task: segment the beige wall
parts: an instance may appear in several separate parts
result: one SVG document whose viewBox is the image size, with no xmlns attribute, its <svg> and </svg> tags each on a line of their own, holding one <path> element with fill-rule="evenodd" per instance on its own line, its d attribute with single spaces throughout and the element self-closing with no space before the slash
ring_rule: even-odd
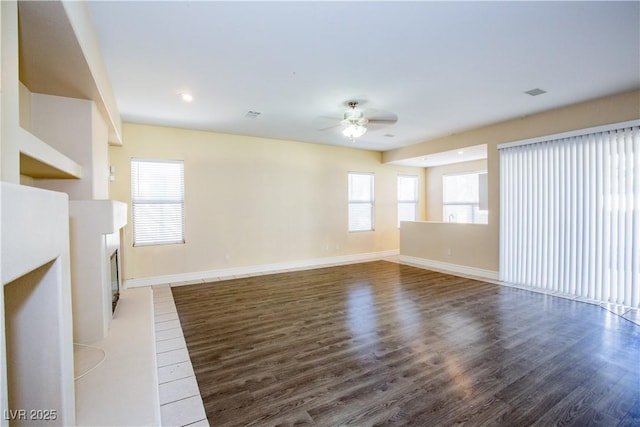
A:
<svg viewBox="0 0 640 427">
<path fill-rule="evenodd" d="M 417 223 L 402 229 L 401 242 L 401 254 L 425 259 L 478 268 L 495 272 L 499 271 L 499 214 L 500 204 L 499 197 L 500 185 L 498 144 L 608 124 L 640 119 L 640 90 L 629 92 L 573 105 L 503 122 L 454 135 L 383 153 L 383 161 L 388 162 L 487 143 L 487 152 L 489 220 L 488 225 L 477 225 L 434 223 Z"/>
<path fill-rule="evenodd" d="M 108 144 L 108 128 L 93 101 L 32 93 L 30 97 L 30 129 L 34 135 L 82 166 L 82 179 L 35 179 L 33 185 L 41 188 L 68 193 L 70 200 L 101 199 L 109 199 Z"/>
<path fill-rule="evenodd" d="M 487 159 L 477 160 L 426 168 L 426 221 L 442 221 L 443 207 L 443 190 L 442 179 L 443 175 L 471 172 L 487 171 Z"/>
<path fill-rule="evenodd" d="M 180 159 L 185 162 L 185 244 L 144 247 L 132 247 L 132 232 L 131 219 L 125 230 L 124 243 L 125 247 L 124 274 L 126 279 L 161 276 L 246 266 L 251 266 L 399 249 L 399 231 L 397 227 L 396 187 L 398 174 L 419 175 L 420 194 L 424 194 L 424 169 L 385 165 L 381 164 L 381 153 L 348 148 L 172 128 L 125 123 L 123 127 L 124 145 L 110 147 L 111 164 L 116 167 L 116 179 L 111 186 L 111 197 L 130 204 L 130 158 Z M 347 175 L 348 171 L 375 172 L 375 232 L 347 232 Z M 420 201 L 420 218 L 424 218 L 424 202 Z"/>
<path fill-rule="evenodd" d="M 434 261 L 493 272 L 497 272 L 496 260 L 494 252 L 490 250 L 485 243 L 490 239 L 491 226 L 482 224 L 470 224 L 439 222 L 412 222 L 403 224 L 401 232 L 400 254 L 409 256 Z"/>
</svg>

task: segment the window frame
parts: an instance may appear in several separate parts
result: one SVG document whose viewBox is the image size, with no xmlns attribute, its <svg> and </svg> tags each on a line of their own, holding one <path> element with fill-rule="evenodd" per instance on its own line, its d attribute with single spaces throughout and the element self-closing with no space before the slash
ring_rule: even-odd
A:
<svg viewBox="0 0 640 427">
<path fill-rule="evenodd" d="M 442 221 L 447 223 L 458 224 L 469 224 L 488 225 L 488 217 L 486 222 L 478 222 L 475 210 L 477 208 L 479 212 L 486 212 L 486 210 L 480 210 L 481 203 L 480 186 L 480 175 L 487 174 L 487 170 L 478 170 L 474 171 L 470 171 L 449 173 L 442 175 Z M 449 177 L 457 176 L 461 176 L 464 175 L 474 175 L 478 176 L 478 196 L 477 201 L 468 201 L 446 202 L 445 179 Z M 446 215 L 446 210 L 447 206 L 469 206 L 471 209 L 471 222 L 449 221 Z"/>
<path fill-rule="evenodd" d="M 132 242 L 132 247 L 158 246 L 161 245 L 184 244 L 186 242 L 185 237 L 185 183 L 184 160 L 157 159 L 145 158 L 130 158 L 131 180 L 130 186 L 131 192 Z M 180 177 L 180 198 L 158 199 L 147 199 L 141 200 L 135 196 L 134 185 L 140 182 L 139 176 L 134 181 L 134 163 L 181 164 Z M 180 238 L 151 241 L 137 238 L 137 230 L 139 230 L 136 225 L 136 206 L 143 205 L 174 205 L 179 203 L 180 207 L 179 223 L 180 229 Z"/>
<path fill-rule="evenodd" d="M 416 221 L 418 217 L 418 210 L 419 188 L 419 179 L 418 175 L 398 174 L 396 182 L 397 196 L 397 225 L 400 229 L 400 206 L 413 204 L 414 210 L 413 220 L 402 220 L 405 221 Z M 413 200 L 400 200 L 400 194 L 399 187 L 401 178 L 410 178 L 415 181 L 414 196 Z"/>
<path fill-rule="evenodd" d="M 347 188 L 348 210 L 347 226 L 348 232 L 353 233 L 375 231 L 375 174 L 372 172 L 350 172 L 347 173 Z M 370 189 L 371 199 L 366 201 L 360 200 L 351 200 L 351 175 L 358 175 L 370 177 Z M 371 228 L 367 229 L 351 229 L 351 205 L 370 205 Z"/>
</svg>

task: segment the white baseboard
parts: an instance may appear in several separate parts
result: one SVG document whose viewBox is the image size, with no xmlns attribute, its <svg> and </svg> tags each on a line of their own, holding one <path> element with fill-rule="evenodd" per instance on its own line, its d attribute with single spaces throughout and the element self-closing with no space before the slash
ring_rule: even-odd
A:
<svg viewBox="0 0 640 427">
<path fill-rule="evenodd" d="M 564 293 L 526 285 L 521 285 L 505 282 L 499 280 L 499 272 L 454 264 L 438 261 L 404 255 L 398 257 L 400 263 L 424 268 L 449 274 L 481 279 L 485 281 L 499 285 L 547 295 L 599 306 L 614 313 L 619 315 L 616 311 L 612 310 L 610 306 L 615 305 L 602 301 L 580 297 Z M 636 307 L 630 307 L 618 305 L 627 309 L 633 309 Z"/>
<path fill-rule="evenodd" d="M 476 277 L 493 281 L 499 281 L 499 273 L 496 271 L 489 270 L 449 263 L 422 258 L 405 255 L 400 255 L 399 258 L 400 262 L 452 274 L 465 276 Z"/>
<path fill-rule="evenodd" d="M 377 260 L 385 258 L 399 255 L 399 250 L 390 250 L 386 251 L 339 256 L 268 264 L 221 269 L 178 274 L 129 279 L 125 280 L 125 288 L 129 288 L 172 284 L 170 285 L 175 285 L 199 283 L 233 278 L 240 276 L 244 277 L 261 275 L 265 274 L 282 272 L 292 270 L 299 270 L 319 268 L 331 266 Z"/>
</svg>

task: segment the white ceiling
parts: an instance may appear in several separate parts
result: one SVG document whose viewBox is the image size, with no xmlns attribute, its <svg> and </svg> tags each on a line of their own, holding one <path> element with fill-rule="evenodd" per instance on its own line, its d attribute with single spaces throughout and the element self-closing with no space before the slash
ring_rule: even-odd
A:
<svg viewBox="0 0 640 427">
<path fill-rule="evenodd" d="M 390 163 L 400 165 L 418 167 L 432 167 L 452 164 L 484 159 L 487 159 L 487 144 L 480 144 L 482 145 L 470 146 L 460 149 L 449 150 L 427 155 L 395 161 Z"/>
<path fill-rule="evenodd" d="M 640 2 L 303 2 L 186 1 L 96 2 L 88 4 L 123 120 L 231 133 L 384 150 L 410 145 L 496 122 L 640 87 Z M 376 117 L 398 117 L 397 124 L 373 127 L 354 143 L 340 135 L 338 123 L 349 100 L 359 100 L 367 113 Z M 535 98 L 523 93 L 536 87 L 548 92 Z M 194 102 L 184 103 L 178 95 L 184 91 L 193 94 Z M 249 110 L 262 113 L 256 118 L 244 117 Z"/>
</svg>

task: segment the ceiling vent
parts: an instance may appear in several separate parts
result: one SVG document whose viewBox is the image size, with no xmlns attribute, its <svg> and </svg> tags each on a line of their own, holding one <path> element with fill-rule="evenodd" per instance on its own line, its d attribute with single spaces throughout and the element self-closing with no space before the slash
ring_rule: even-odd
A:
<svg viewBox="0 0 640 427">
<path fill-rule="evenodd" d="M 548 92 L 539 88 L 535 88 L 525 92 L 523 92 L 531 96 L 537 96 Z"/>
<path fill-rule="evenodd" d="M 261 113 L 261 112 L 250 110 L 245 114 L 246 119 L 247 118 L 257 118 Z"/>
</svg>

